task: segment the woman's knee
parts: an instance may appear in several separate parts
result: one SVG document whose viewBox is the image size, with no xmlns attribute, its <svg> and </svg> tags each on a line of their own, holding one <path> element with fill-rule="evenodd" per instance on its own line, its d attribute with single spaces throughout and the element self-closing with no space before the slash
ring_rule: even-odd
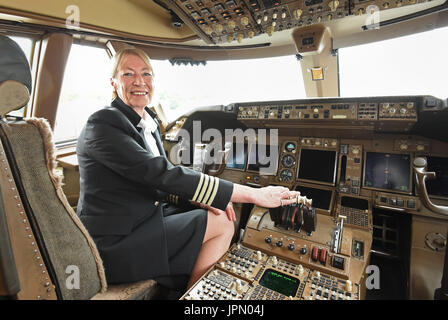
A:
<svg viewBox="0 0 448 320">
<path fill-rule="evenodd" d="M 210 233 L 209 236 L 213 237 L 218 236 L 223 236 L 230 239 L 233 237 L 234 233 L 234 223 L 228 219 L 226 215 L 225 214 L 217 215 L 214 214 L 209 212 L 207 231 L 211 232 Z"/>
</svg>

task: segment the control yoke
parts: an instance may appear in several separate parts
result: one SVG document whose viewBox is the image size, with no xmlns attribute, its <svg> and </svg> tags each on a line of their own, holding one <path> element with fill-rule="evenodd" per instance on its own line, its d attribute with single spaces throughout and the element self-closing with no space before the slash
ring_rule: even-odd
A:
<svg viewBox="0 0 448 320">
<path fill-rule="evenodd" d="M 426 185 L 425 183 L 426 179 L 434 179 L 436 176 L 435 172 L 426 172 L 427 166 L 427 162 L 426 158 L 419 157 L 414 159 L 413 164 L 413 170 L 415 175 L 416 185 L 421 199 L 424 206 L 433 212 L 442 215 L 448 216 L 448 207 L 444 206 L 436 205 L 432 203 L 427 192 Z"/>
</svg>

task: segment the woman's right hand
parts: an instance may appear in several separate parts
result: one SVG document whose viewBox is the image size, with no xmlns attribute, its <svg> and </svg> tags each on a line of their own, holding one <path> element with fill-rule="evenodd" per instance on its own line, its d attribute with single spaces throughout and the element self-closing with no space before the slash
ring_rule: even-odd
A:
<svg viewBox="0 0 448 320">
<path fill-rule="evenodd" d="M 282 186 L 269 186 L 261 188 L 253 188 L 246 186 L 238 184 L 234 184 L 234 188 L 232 196 L 231 201 L 235 203 L 252 203 L 258 206 L 268 208 L 272 208 L 285 205 L 289 205 L 297 202 L 297 198 L 301 193 L 297 191 L 291 191 L 287 188 Z"/>
<path fill-rule="evenodd" d="M 260 207 L 271 208 L 297 203 L 297 198 L 301 193 L 297 191 L 290 191 L 288 188 L 279 186 L 268 186 L 258 189 L 254 189 L 255 196 L 254 199 L 254 204 L 260 206 Z"/>
</svg>

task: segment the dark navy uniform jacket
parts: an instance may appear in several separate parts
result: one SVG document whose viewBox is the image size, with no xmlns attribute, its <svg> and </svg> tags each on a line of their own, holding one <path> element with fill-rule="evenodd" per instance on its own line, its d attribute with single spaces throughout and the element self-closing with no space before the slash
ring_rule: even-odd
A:
<svg viewBox="0 0 448 320">
<path fill-rule="evenodd" d="M 77 209 L 77 213 L 96 243 L 104 264 L 108 283 L 132 282 L 167 274 L 169 270 L 164 217 L 171 210 L 165 210 L 166 204 L 159 201 L 169 195 L 175 195 L 181 198 L 203 203 L 224 210 L 229 202 L 233 189 L 231 182 L 206 175 L 181 166 L 174 166 L 167 159 L 163 149 L 159 131 L 154 133 L 161 155 L 155 158 L 146 142 L 141 128 L 137 127 L 142 117 L 117 97 L 110 106 L 96 112 L 88 120 L 78 139 L 77 150 L 80 175 L 80 196 Z M 153 117 L 153 111 L 146 109 Z M 182 213 L 177 215 L 182 220 Z"/>
</svg>

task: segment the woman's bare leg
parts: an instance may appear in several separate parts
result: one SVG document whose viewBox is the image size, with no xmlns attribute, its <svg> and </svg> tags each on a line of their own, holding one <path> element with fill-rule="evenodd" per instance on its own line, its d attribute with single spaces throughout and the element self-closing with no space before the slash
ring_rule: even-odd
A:
<svg viewBox="0 0 448 320">
<path fill-rule="evenodd" d="M 208 217 L 206 231 L 204 237 L 203 243 L 196 262 L 193 268 L 191 276 L 188 285 L 188 289 L 226 252 L 229 247 L 232 238 L 234 234 L 234 223 L 228 220 L 226 214 L 216 215 L 208 211 Z"/>
</svg>

